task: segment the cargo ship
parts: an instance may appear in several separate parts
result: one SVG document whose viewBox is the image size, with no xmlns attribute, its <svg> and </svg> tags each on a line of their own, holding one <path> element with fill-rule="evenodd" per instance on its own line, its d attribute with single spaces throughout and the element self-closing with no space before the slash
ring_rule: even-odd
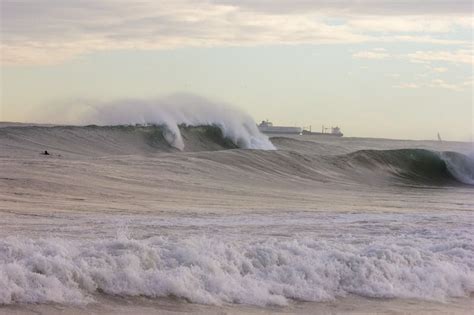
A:
<svg viewBox="0 0 474 315">
<path fill-rule="evenodd" d="M 303 128 L 302 134 L 305 135 L 316 135 L 331 136 L 342 137 L 343 135 L 340 128 L 338 126 L 334 127 L 328 127 L 322 126 L 322 128 L 321 132 L 313 132 L 311 131 L 311 127 L 310 125 L 309 130 Z"/>
<path fill-rule="evenodd" d="M 333 136 L 342 137 L 343 135 L 339 127 L 328 127 L 322 126 L 321 132 L 311 132 L 311 126 L 308 128 L 301 127 L 279 126 L 275 126 L 271 121 L 265 120 L 258 125 L 258 129 L 265 134 L 287 134 L 310 135 L 314 135 Z"/>
<path fill-rule="evenodd" d="M 278 126 L 274 126 L 272 122 L 271 122 L 267 120 L 262 122 L 258 125 L 258 129 L 263 133 L 268 134 L 302 134 L 304 128 L 298 127 Z"/>
</svg>

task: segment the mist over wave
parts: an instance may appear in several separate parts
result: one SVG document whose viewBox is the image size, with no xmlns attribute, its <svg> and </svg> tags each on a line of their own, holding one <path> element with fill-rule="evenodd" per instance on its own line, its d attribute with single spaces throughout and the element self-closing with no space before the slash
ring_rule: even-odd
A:
<svg viewBox="0 0 474 315">
<path fill-rule="evenodd" d="M 129 99 L 103 103 L 96 103 L 86 102 L 69 106 L 54 106 L 39 115 L 35 115 L 35 121 L 39 122 L 63 124 L 98 125 L 106 126 L 117 125 L 159 125 L 165 127 L 164 137 L 170 145 L 180 150 L 184 149 L 185 144 L 179 126 L 216 126 L 221 130 L 224 137 L 229 139 L 240 148 L 272 150 L 276 149 L 266 136 L 260 133 L 254 120 L 247 114 L 240 110 L 228 105 L 222 105 L 194 95 L 186 94 L 177 94 L 154 100 Z"/>
</svg>

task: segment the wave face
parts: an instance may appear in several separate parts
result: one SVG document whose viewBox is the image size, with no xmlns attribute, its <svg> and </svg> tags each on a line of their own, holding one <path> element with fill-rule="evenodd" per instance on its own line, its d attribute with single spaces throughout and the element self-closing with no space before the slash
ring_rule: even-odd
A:
<svg viewBox="0 0 474 315">
<path fill-rule="evenodd" d="M 474 185 L 474 160 L 466 155 L 455 152 L 438 152 L 422 149 L 398 149 L 396 150 L 361 150 L 340 157 L 341 161 L 347 166 L 357 169 L 362 168 L 373 173 L 378 172 L 387 173 L 407 183 L 416 183 L 436 185 L 441 184 L 447 184 L 456 182 L 469 185 Z"/>
<path fill-rule="evenodd" d="M 474 291 L 474 279 L 472 262 L 474 249 L 471 244 L 460 242 L 444 242 L 440 240 L 438 245 L 424 245 L 412 239 L 406 239 L 398 245 L 389 239 L 369 244 L 347 244 L 323 241 L 306 238 L 287 240 L 268 239 L 257 242 L 229 242 L 207 237 L 197 237 L 175 240 L 165 237 L 156 237 L 144 240 L 120 239 L 89 242 L 67 241 L 59 239 L 23 239 L 11 237 L 0 241 L 0 304 L 31 303 L 47 303 L 80 304 L 92 302 L 96 293 L 116 296 L 179 297 L 195 303 L 212 304 L 233 303 L 259 305 L 286 305 L 289 299 L 308 301 L 326 301 L 351 294 L 373 298 L 417 298 L 429 300 L 443 300 L 448 297 L 463 297 Z"/>
</svg>

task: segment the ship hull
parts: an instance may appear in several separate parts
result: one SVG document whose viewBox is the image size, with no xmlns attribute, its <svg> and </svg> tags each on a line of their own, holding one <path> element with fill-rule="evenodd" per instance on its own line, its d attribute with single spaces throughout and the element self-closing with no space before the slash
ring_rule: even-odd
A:
<svg viewBox="0 0 474 315">
<path fill-rule="evenodd" d="M 259 127 L 259 131 L 265 134 L 301 134 L 303 130 L 301 129 L 303 128 L 295 127 L 271 126 L 273 127 Z"/>
<path fill-rule="evenodd" d="M 328 133 L 314 132 L 306 131 L 306 130 L 301 133 L 304 135 L 311 135 L 324 136 L 341 137 L 343 136 L 343 133 Z"/>
</svg>

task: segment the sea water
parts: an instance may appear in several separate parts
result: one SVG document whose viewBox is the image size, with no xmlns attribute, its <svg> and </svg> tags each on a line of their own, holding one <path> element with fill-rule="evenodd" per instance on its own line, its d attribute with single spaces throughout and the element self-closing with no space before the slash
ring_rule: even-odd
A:
<svg viewBox="0 0 474 315">
<path fill-rule="evenodd" d="M 183 146 L 178 148 L 164 136 L 170 130 L 162 126 L 90 126 L 86 127 L 11 125 L 3 124 L 0 132 L 0 313 L 130 313 L 219 312 L 238 313 L 271 312 L 294 313 L 366 312 L 467 313 L 473 307 L 474 276 L 473 165 L 471 144 L 459 142 L 414 141 L 286 135 L 268 139 L 251 131 L 244 134 L 246 141 L 228 139 L 219 127 L 177 127 Z M 49 156 L 39 154 L 48 149 Z"/>
</svg>

